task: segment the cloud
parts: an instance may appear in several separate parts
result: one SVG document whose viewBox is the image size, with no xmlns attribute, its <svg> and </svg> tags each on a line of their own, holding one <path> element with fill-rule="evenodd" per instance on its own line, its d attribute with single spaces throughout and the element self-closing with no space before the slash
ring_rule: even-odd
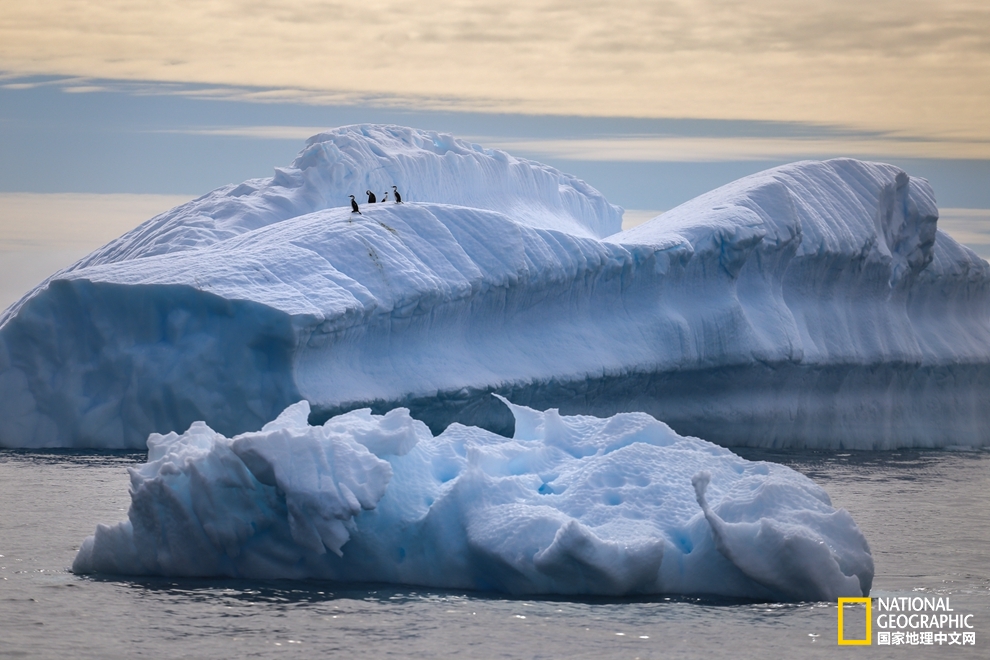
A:
<svg viewBox="0 0 990 660">
<path fill-rule="evenodd" d="M 968 246 L 985 259 L 990 258 L 990 209 L 940 208 L 939 228 L 950 234 L 958 241 Z"/>
<path fill-rule="evenodd" d="M 93 250 L 155 215 L 189 200 L 190 196 L 115 194 L 110 195 L 72 194 L 0 193 L 0 277 L 0 309 L 4 309 L 50 275 L 85 256 Z"/>
<path fill-rule="evenodd" d="M 865 137 L 776 138 L 760 137 L 693 137 L 671 136 L 664 137 L 644 136 L 635 137 L 541 140 L 474 137 L 470 140 L 489 147 L 497 147 L 513 153 L 531 154 L 537 157 L 588 161 L 667 162 L 774 161 L 805 159 L 824 159 L 838 157 L 874 158 L 928 158 L 990 160 L 990 141 L 932 140 Z"/>
<path fill-rule="evenodd" d="M 0 251 L 8 251 L 26 248 L 55 248 L 81 251 L 80 257 L 154 216 L 191 199 L 191 195 L 56 193 L 18 193 L 0 192 Z"/>
<path fill-rule="evenodd" d="M 172 129 L 156 131 L 161 132 L 194 135 L 224 136 L 257 139 L 289 140 L 299 142 L 303 141 L 314 135 L 326 131 L 329 127 L 284 126 L 272 125 L 265 125 L 261 126 L 230 126 Z"/>
<path fill-rule="evenodd" d="M 62 87 L 62 90 L 67 93 L 90 93 L 110 91 L 110 88 L 97 85 L 69 85 Z"/>
<path fill-rule="evenodd" d="M 418 107 L 600 116 L 729 118 L 830 123 L 944 139 L 990 140 L 985 108 L 990 104 L 990 5 L 983 0 L 832 0 L 824 4 L 787 0 L 619 0 L 609 3 L 587 0 L 431 0 L 412 4 L 395 0 L 328 2 L 324 0 L 181 0 L 177 2 L 40 0 L 0 3 L 0 69 L 12 72 L 290 90 L 342 99 L 397 101 Z"/>
<path fill-rule="evenodd" d="M 714 162 L 777 161 L 842 157 L 899 159 L 906 158 L 934 158 L 964 160 L 990 160 L 990 141 L 930 140 L 830 132 L 823 129 L 819 136 L 792 137 L 700 136 L 658 136 L 646 135 L 550 139 L 515 138 L 492 136 L 457 136 L 469 142 L 533 157 L 583 161 L 626 162 Z M 281 125 L 245 125 L 238 126 L 193 127 L 155 131 L 193 135 L 224 136 L 254 139 L 303 141 L 329 127 Z"/>
</svg>

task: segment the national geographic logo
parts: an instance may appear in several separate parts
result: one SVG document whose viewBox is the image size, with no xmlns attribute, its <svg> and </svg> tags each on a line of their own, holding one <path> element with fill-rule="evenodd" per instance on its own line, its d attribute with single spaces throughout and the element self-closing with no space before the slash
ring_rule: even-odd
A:
<svg viewBox="0 0 990 660">
<path fill-rule="evenodd" d="M 900 597 L 883 597 L 872 599 L 868 597 L 848 598 L 839 598 L 837 611 L 838 645 L 873 645 L 873 628 L 877 629 L 876 644 L 892 646 L 976 646 L 976 636 L 973 623 L 974 614 L 955 612 L 948 597 L 933 597 L 904 596 Z M 864 632 L 861 638 L 853 630 L 847 638 L 848 611 L 858 620 L 863 613 Z"/>
</svg>

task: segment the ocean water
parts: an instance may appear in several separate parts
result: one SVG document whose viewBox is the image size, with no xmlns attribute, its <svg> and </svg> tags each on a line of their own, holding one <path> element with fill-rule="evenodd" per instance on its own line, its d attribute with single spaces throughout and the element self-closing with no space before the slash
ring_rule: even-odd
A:
<svg viewBox="0 0 990 660">
<path fill-rule="evenodd" d="M 973 613 L 976 646 L 837 646 L 836 603 L 777 604 L 670 597 L 628 600 L 602 599 L 533 599 L 408 587 L 281 581 L 108 579 L 76 576 L 67 571 L 79 544 L 98 524 L 124 519 L 129 502 L 126 467 L 144 461 L 141 453 L 1 451 L 0 456 L 0 658 L 211 658 L 300 657 L 585 658 L 824 658 L 858 656 L 884 658 L 988 658 L 990 647 L 990 451 L 807 452 L 739 451 L 746 458 L 784 463 L 818 481 L 830 494 L 835 505 L 849 509 L 870 542 L 876 564 L 873 596 L 946 596 L 957 613 Z M 846 615 L 855 625 L 856 611 Z"/>
</svg>

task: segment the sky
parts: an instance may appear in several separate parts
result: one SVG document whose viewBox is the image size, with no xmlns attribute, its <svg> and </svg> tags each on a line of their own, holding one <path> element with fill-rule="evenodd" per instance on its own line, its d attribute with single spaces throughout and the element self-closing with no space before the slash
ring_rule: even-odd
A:
<svg viewBox="0 0 990 660">
<path fill-rule="evenodd" d="M 812 1 L 800 0 L 675 0 L 592 2 L 581 0 L 488 0 L 433 2 L 286 0 L 34 0 L 0 3 L 0 307 L 51 272 L 157 212 L 222 185 L 271 174 L 273 166 L 288 165 L 306 137 L 325 128 L 351 123 L 386 122 L 438 130 L 545 162 L 583 178 L 628 210 L 627 221 L 639 221 L 741 176 L 793 160 L 846 156 L 891 162 L 931 181 L 942 212 L 942 225 L 977 248 L 990 240 L 990 4 L 984 0 Z"/>
</svg>

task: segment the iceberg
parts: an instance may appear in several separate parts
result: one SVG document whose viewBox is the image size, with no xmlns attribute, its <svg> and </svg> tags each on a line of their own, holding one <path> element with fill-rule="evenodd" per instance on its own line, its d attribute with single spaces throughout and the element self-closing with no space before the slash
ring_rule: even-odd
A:
<svg viewBox="0 0 990 660">
<path fill-rule="evenodd" d="M 929 184 L 890 165 L 845 159 L 796 163 L 755 174 L 708 193 L 627 232 L 620 229 L 622 211 L 589 186 L 552 168 L 437 133 L 390 126 L 365 125 L 341 128 L 312 137 L 293 163 L 271 177 L 224 187 L 148 221 L 46 281 L 0 315 L 0 447 L 141 447 L 150 433 L 180 431 L 200 419 L 227 438 L 260 428 L 297 400 L 309 401 L 314 424 L 362 407 L 379 414 L 403 406 L 437 434 L 454 421 L 510 436 L 517 421 L 491 392 L 528 407 L 604 417 L 638 410 L 663 420 L 678 432 L 727 445 L 871 449 L 990 445 L 990 349 L 989 264 L 937 229 L 937 208 Z M 352 214 L 347 195 L 387 190 L 397 184 L 405 202 L 366 204 Z"/>
<path fill-rule="evenodd" d="M 114 526 L 101 525 L 82 543 L 72 567 L 73 572 L 139 576 L 212 576 L 378 582 L 520 594 L 623 595 L 668 593 L 778 600 L 834 601 L 839 596 L 868 596 L 875 569 L 868 544 L 846 510 L 832 508 L 828 495 L 808 478 L 782 465 L 744 460 L 729 450 L 697 438 L 683 437 L 645 413 L 621 413 L 606 419 L 538 411 L 506 402 L 516 422 L 513 439 L 455 423 L 438 436 L 400 407 L 380 417 L 366 408 L 335 416 L 319 426 L 309 425 L 310 404 L 301 400 L 260 430 L 228 438 L 197 421 L 184 434 L 150 435 L 147 463 L 130 471 L 132 501 L 127 520 Z"/>
</svg>

